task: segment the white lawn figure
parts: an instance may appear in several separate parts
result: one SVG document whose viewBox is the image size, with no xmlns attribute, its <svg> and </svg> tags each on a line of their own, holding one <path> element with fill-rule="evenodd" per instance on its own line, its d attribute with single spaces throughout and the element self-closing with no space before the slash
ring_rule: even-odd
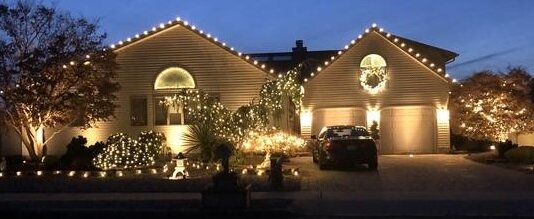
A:
<svg viewBox="0 0 534 219">
<path fill-rule="evenodd" d="M 5 157 L 1 157 L 0 166 L 0 172 L 4 172 L 5 171 L 7 167 L 7 163 Z"/>
<path fill-rule="evenodd" d="M 176 165 L 173 173 L 170 179 L 178 179 L 179 174 L 181 174 L 183 178 L 184 179 L 185 179 L 187 175 L 187 171 L 185 169 L 185 162 L 186 158 L 182 153 L 178 153 L 178 155 L 172 159 L 175 163 Z"/>
</svg>

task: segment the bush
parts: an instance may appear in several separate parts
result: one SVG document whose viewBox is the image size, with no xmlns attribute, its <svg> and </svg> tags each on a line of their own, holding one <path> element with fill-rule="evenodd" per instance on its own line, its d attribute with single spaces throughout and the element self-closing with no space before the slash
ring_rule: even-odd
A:
<svg viewBox="0 0 534 219">
<path fill-rule="evenodd" d="M 534 164 L 534 147 L 530 146 L 522 146 L 524 147 L 519 147 L 508 150 L 504 155 L 507 160 L 511 162 L 517 163 L 530 164 Z"/>
<path fill-rule="evenodd" d="M 49 169 L 58 169 L 81 170 L 93 170 L 96 168 L 92 163 L 92 159 L 97 155 L 99 151 L 102 151 L 105 145 L 101 142 L 94 143 L 96 145 L 86 146 L 88 140 L 82 136 L 77 136 L 79 137 L 72 138 L 71 142 L 66 146 L 67 150 L 65 154 L 61 156 L 61 157 L 55 165 L 53 160 L 49 160 L 45 166 Z"/>
<path fill-rule="evenodd" d="M 507 142 L 500 142 L 499 145 L 498 143 L 496 148 L 498 153 L 499 158 L 505 158 L 505 153 L 510 150 L 513 149 L 517 148 L 518 146 L 517 144 L 513 144 L 510 140 L 505 141 Z"/>
<path fill-rule="evenodd" d="M 495 144 L 495 143 L 491 141 L 485 140 L 472 139 L 462 135 L 458 134 L 451 134 L 451 147 L 452 147 L 456 150 L 471 152 L 480 152 L 487 151 L 491 145 Z"/>
<path fill-rule="evenodd" d="M 133 140 L 126 134 L 122 133 L 118 133 L 109 137 L 106 143 L 106 145 L 103 149 L 92 161 L 95 166 L 102 169 L 128 169 L 149 167 L 154 165 L 157 157 L 164 147 L 164 143 L 166 140 L 165 136 L 161 133 L 150 131 L 141 133 L 138 140 Z"/>
</svg>

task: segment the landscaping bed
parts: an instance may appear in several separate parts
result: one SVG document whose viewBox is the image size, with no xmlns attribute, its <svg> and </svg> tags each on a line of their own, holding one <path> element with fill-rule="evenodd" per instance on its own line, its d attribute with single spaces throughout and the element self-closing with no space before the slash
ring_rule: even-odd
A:
<svg viewBox="0 0 534 219">
<path fill-rule="evenodd" d="M 534 174 L 534 165 L 508 161 L 506 158 L 499 158 L 498 154 L 494 151 L 487 151 L 489 152 L 484 152 L 468 154 L 465 158 L 476 162 L 481 163 L 498 166 L 498 167 L 515 170 L 529 174 Z"/>
</svg>

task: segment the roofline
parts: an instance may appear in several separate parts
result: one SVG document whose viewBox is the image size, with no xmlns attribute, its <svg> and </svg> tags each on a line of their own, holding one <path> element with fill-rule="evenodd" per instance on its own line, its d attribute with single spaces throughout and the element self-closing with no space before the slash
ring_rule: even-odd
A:
<svg viewBox="0 0 534 219">
<path fill-rule="evenodd" d="M 275 69 L 271 68 L 269 69 L 267 65 L 261 63 L 258 61 L 251 58 L 250 56 L 236 50 L 232 47 L 228 46 L 225 42 L 220 42 L 218 38 L 197 28 L 195 25 L 190 25 L 188 21 L 183 20 L 179 17 L 173 20 L 169 20 L 167 23 L 161 23 L 157 26 L 152 27 L 150 30 L 146 30 L 141 33 L 136 34 L 133 38 L 129 37 L 124 41 L 118 41 L 117 44 L 112 44 L 108 47 L 114 52 L 118 52 L 123 49 L 131 45 L 135 44 L 151 37 L 155 36 L 164 31 L 176 27 L 183 27 L 217 46 L 234 55 L 265 73 L 271 77 L 276 78 Z"/>
<path fill-rule="evenodd" d="M 325 69 L 336 61 L 349 50 L 359 43 L 362 39 L 370 33 L 375 32 L 394 45 L 399 49 L 403 51 L 411 57 L 417 60 L 421 64 L 439 76 L 444 80 L 450 83 L 455 83 L 458 81 L 455 79 L 450 79 L 448 74 L 444 72 L 443 68 L 438 68 L 435 63 L 429 60 L 420 53 L 419 53 L 412 48 L 407 46 L 405 42 L 394 35 L 390 33 L 386 33 L 383 28 L 379 28 L 377 24 L 373 23 L 370 28 L 365 29 L 364 33 L 357 36 L 357 38 L 350 41 L 350 46 L 349 44 L 345 45 L 343 49 L 339 50 L 337 56 L 331 56 L 330 60 L 326 60 L 322 66 L 317 67 L 317 73 L 313 72 L 310 73 L 311 79 L 304 78 L 304 84 L 311 80 L 315 78 L 324 69 Z"/>
</svg>

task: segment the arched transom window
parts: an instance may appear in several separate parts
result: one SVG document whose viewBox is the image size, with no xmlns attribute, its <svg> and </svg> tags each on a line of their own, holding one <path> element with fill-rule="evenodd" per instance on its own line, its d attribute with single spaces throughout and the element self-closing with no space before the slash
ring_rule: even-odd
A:
<svg viewBox="0 0 534 219">
<path fill-rule="evenodd" d="M 385 59 L 379 55 L 375 54 L 369 54 L 363 58 L 360 64 L 361 75 L 360 76 L 360 83 L 362 87 L 370 93 L 374 94 L 385 88 L 385 86 L 387 79 L 387 65 Z"/>
<path fill-rule="evenodd" d="M 193 77 L 185 69 L 178 67 L 171 67 L 162 71 L 157 77 L 155 81 L 154 88 L 156 90 L 181 89 L 195 88 L 195 82 Z"/>
</svg>

